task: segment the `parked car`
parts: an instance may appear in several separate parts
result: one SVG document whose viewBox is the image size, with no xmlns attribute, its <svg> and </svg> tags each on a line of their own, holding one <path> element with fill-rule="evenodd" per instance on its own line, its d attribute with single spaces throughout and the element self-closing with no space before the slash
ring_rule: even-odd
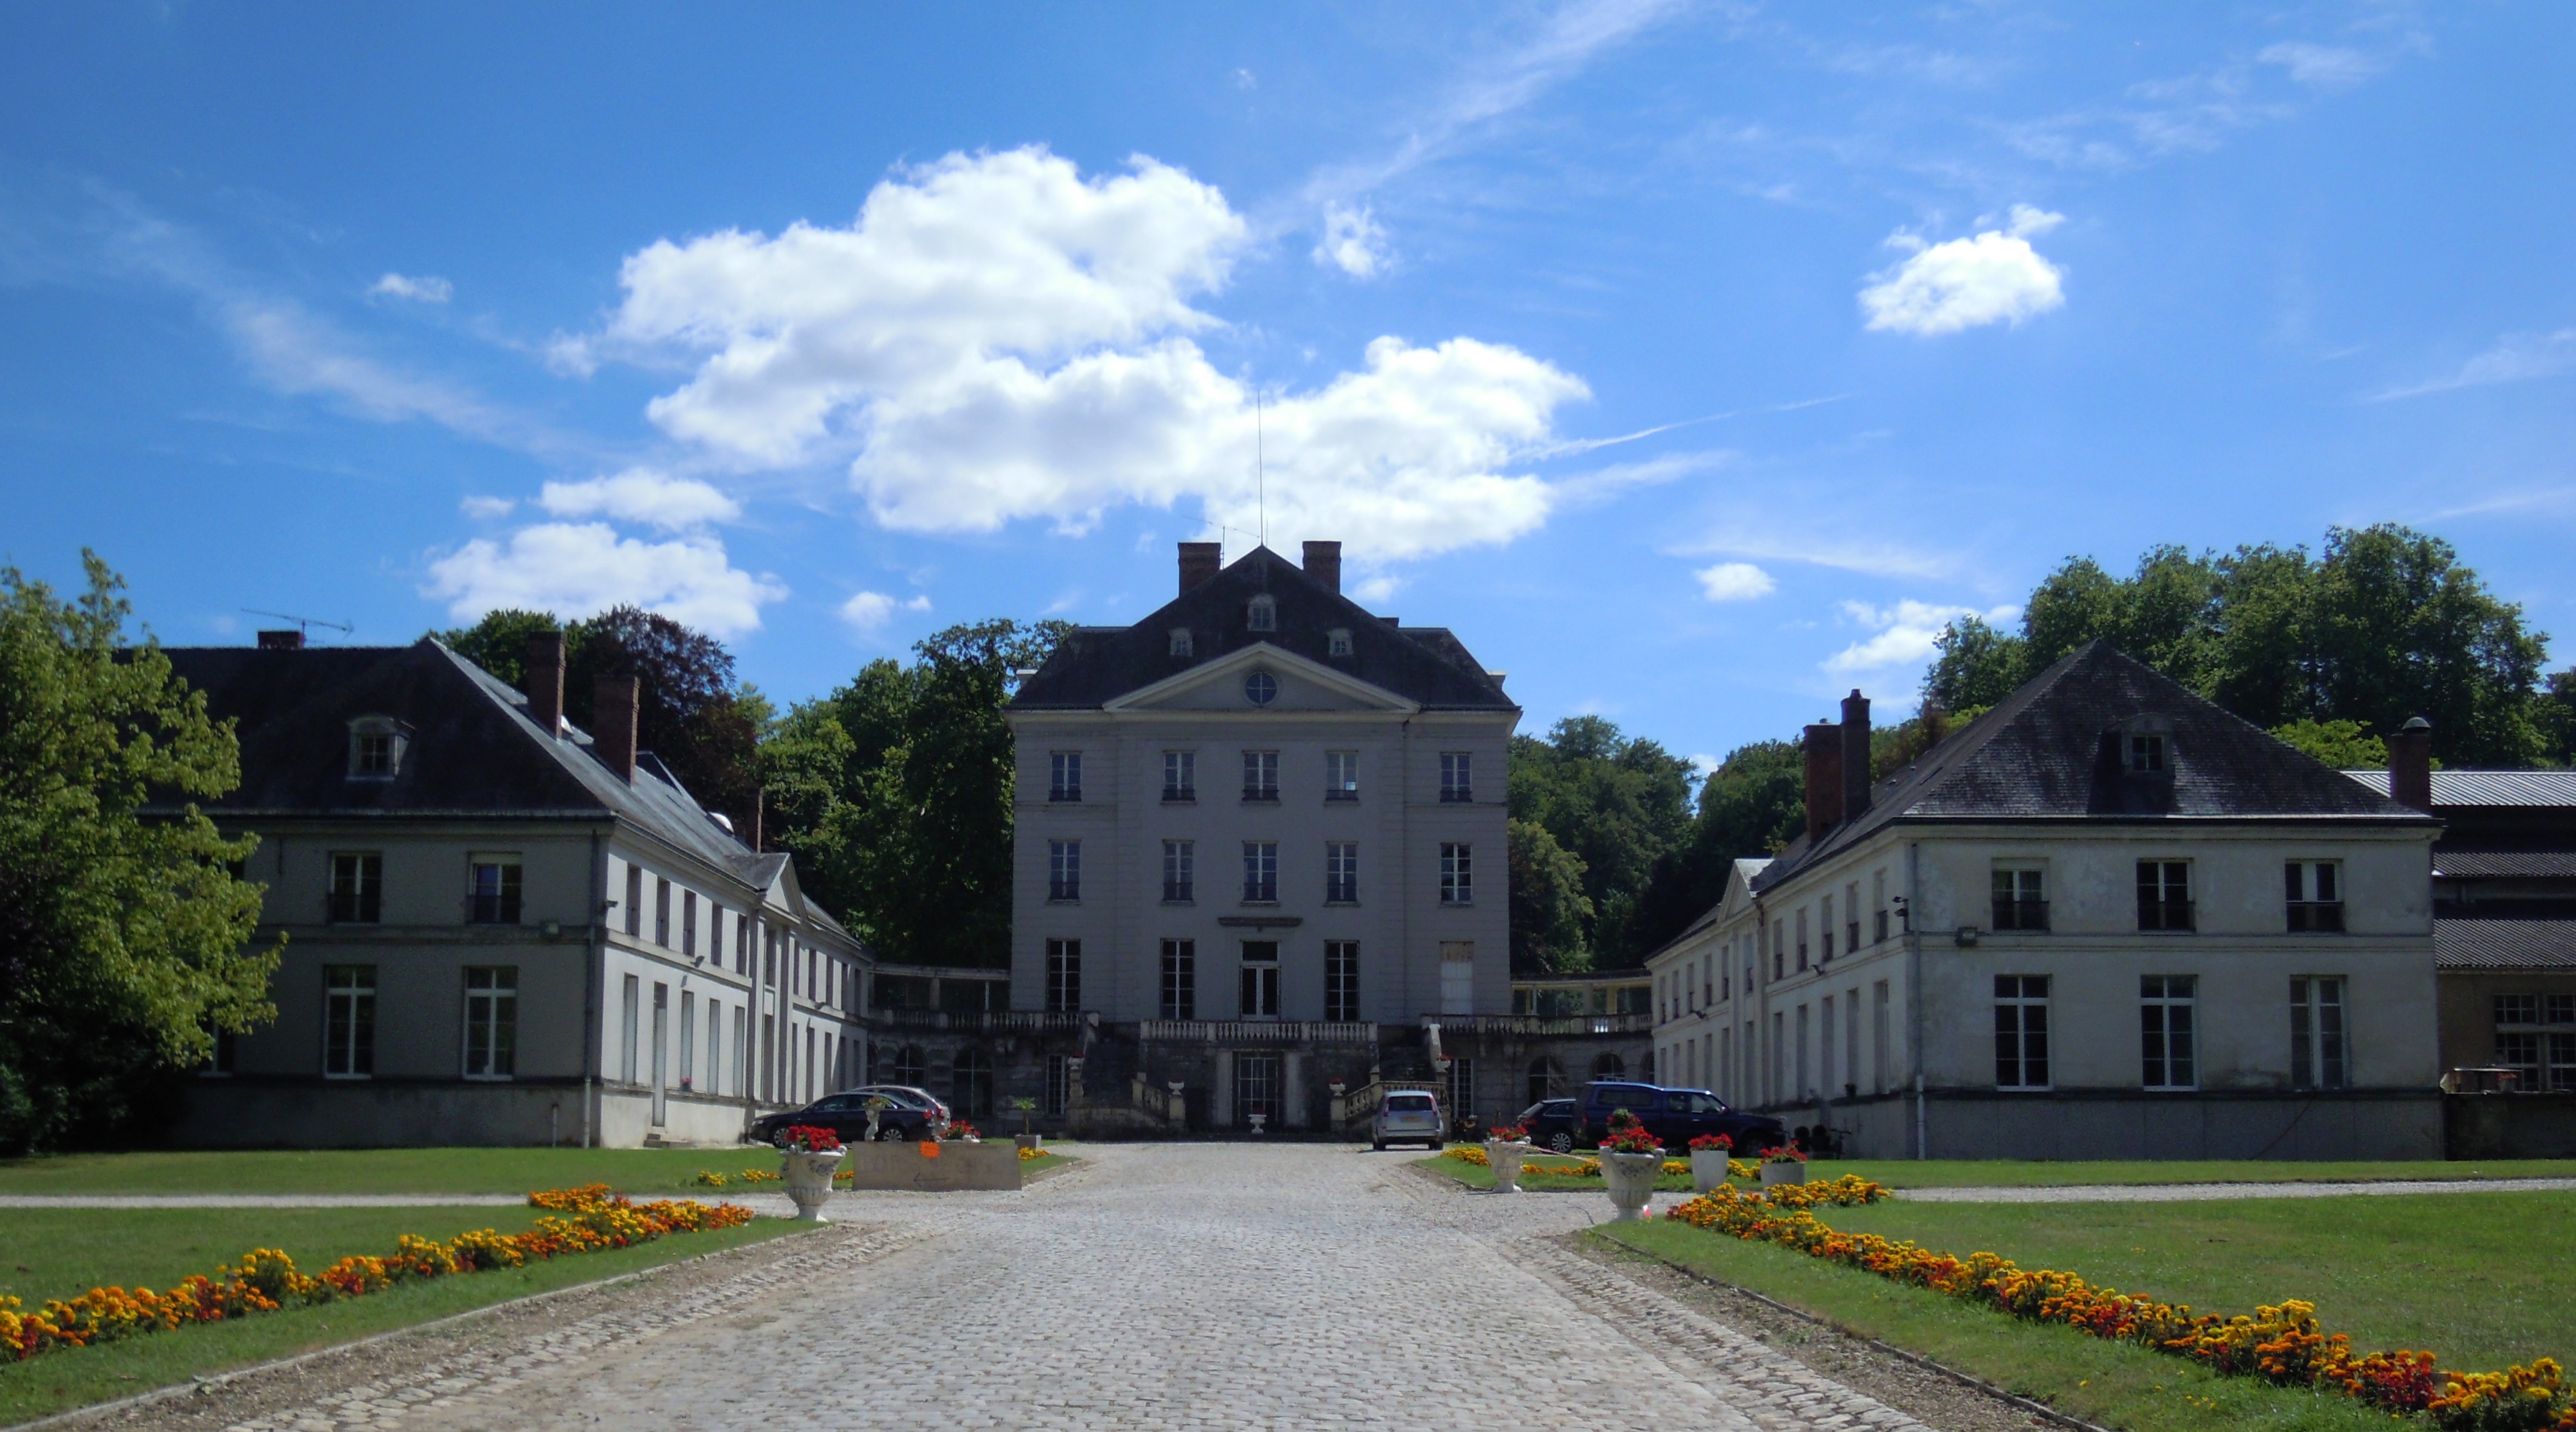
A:
<svg viewBox="0 0 2576 1432">
<path fill-rule="evenodd" d="M 827 1128 L 845 1142 L 859 1142 L 867 1137 L 869 1118 L 868 1103 L 875 1097 L 883 1097 L 889 1106 L 880 1111 L 877 1125 L 879 1138 L 910 1141 L 933 1138 L 949 1121 L 948 1109 L 933 1096 L 911 1086 L 869 1086 L 826 1096 L 799 1109 L 765 1115 L 752 1124 L 752 1137 L 755 1141 L 781 1145 L 786 1127 L 803 1126 Z"/>
<path fill-rule="evenodd" d="M 1546 1099 L 1532 1105 L 1518 1117 L 1533 1144 L 1561 1153 L 1571 1152 L 1576 1146 L 1580 1120 L 1576 1098 L 1566 1097 Z"/>
<path fill-rule="evenodd" d="M 1427 1091 L 1397 1090 L 1384 1094 L 1373 1117 L 1372 1140 L 1374 1149 L 1384 1151 L 1390 1143 L 1419 1139 L 1432 1149 L 1439 1149 L 1445 1141 L 1446 1122 L 1434 1094 Z"/>
<path fill-rule="evenodd" d="M 1676 1089 L 1623 1081 L 1597 1081 L 1587 1086 L 1577 1106 L 1576 1143 L 1595 1144 L 1606 1134 L 1609 1116 L 1622 1108 L 1631 1113 L 1670 1150 L 1686 1149 L 1692 1137 L 1714 1134 L 1730 1136 L 1737 1154 L 1749 1156 L 1789 1143 L 1789 1133 L 1778 1119 L 1734 1110 L 1707 1090 Z"/>
</svg>

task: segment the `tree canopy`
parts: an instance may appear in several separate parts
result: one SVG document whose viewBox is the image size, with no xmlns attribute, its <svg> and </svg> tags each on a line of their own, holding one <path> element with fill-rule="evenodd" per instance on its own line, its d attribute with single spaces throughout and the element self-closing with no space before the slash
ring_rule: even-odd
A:
<svg viewBox="0 0 2576 1432">
<path fill-rule="evenodd" d="M 233 873 L 257 846 L 255 838 L 225 839 L 192 801 L 219 797 L 239 785 L 239 750 L 230 724 L 210 721 L 203 696 L 178 681 L 156 643 L 126 644 L 123 584 L 94 553 L 84 552 L 87 591 L 69 602 L 14 568 L 0 569 L 0 1152 L 15 1154 L 101 1139 L 167 1112 L 167 1082 L 209 1058 L 217 1031 L 240 1033 L 275 1016 L 267 992 L 278 949 L 252 950 L 263 890 Z M 146 811 L 147 803 L 187 802 L 175 817 Z"/>
<path fill-rule="evenodd" d="M 1551 912 L 1551 934 L 1516 944 L 1516 954 L 1541 961 L 1535 968 L 1556 971 L 1630 966 L 1651 949 L 1636 926 L 1638 908 L 1657 862 L 1689 835 L 1693 767 L 1649 739 L 1628 737 L 1604 717 L 1586 715 L 1561 719 L 1543 739 L 1517 735 L 1511 743 L 1507 785 L 1510 819 L 1549 837 L 1543 844 L 1531 833 L 1516 840 L 1512 871 L 1555 882 L 1571 871 L 1580 882 L 1579 903 L 1539 886 L 1515 893 L 1515 904 Z M 1582 930 L 1580 943 L 1568 944 L 1559 928 L 1569 918 Z M 1548 851 L 1550 845 L 1573 862 L 1571 868 Z"/>
</svg>

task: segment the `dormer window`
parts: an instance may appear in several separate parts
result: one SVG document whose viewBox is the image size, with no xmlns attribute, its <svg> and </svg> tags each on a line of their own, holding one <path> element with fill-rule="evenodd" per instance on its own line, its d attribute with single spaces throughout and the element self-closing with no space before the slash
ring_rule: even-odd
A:
<svg viewBox="0 0 2576 1432">
<path fill-rule="evenodd" d="M 1171 629 L 1169 633 L 1169 656 L 1176 658 L 1189 658 L 1194 656 L 1194 643 L 1191 629 L 1184 627 Z"/>
<path fill-rule="evenodd" d="M 406 734 L 400 724 L 389 717 L 365 716 L 349 722 L 348 777 L 352 780 L 384 781 L 393 779 L 399 771 L 407 742 Z"/>
<path fill-rule="evenodd" d="M 1247 613 L 1247 626 L 1249 630 L 1267 632 L 1276 631 L 1276 612 L 1274 599 L 1267 593 L 1252 597 Z"/>
<path fill-rule="evenodd" d="M 2131 734 L 2127 741 L 2128 753 L 2126 766 L 2131 772 L 2141 774 L 2162 774 L 2168 770 L 2167 738 L 2161 733 Z"/>
<path fill-rule="evenodd" d="M 1337 628 L 1329 631 L 1327 635 L 1327 654 L 1331 657 L 1348 657 L 1352 654 L 1351 631 L 1346 628 Z"/>
</svg>

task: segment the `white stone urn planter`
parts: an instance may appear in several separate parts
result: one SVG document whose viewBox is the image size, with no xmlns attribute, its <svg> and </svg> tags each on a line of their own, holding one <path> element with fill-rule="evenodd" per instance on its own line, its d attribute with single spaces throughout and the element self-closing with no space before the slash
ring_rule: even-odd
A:
<svg viewBox="0 0 2576 1432">
<path fill-rule="evenodd" d="M 1664 1160 L 1661 1150 L 1651 1153 L 1619 1153 L 1603 1150 L 1599 1154 L 1606 1190 L 1614 1206 L 1614 1221 L 1636 1221 L 1643 1218 Z"/>
<path fill-rule="evenodd" d="M 844 1156 L 841 1150 L 828 1152 L 785 1152 L 783 1175 L 788 1196 L 796 1207 L 799 1221 L 828 1222 L 824 1210 L 832 1194 L 832 1179 Z"/>
<path fill-rule="evenodd" d="M 1527 1140 L 1507 1141 L 1487 1140 L 1484 1145 L 1489 1167 L 1495 1179 L 1494 1192 L 1507 1194 L 1519 1192 L 1518 1182 L 1525 1159 L 1531 1147 Z"/>
<path fill-rule="evenodd" d="M 1761 1184 L 1765 1189 L 1786 1184 L 1798 1184 L 1808 1181 L 1808 1166 L 1803 1162 L 1765 1162 L 1761 1167 Z"/>
<path fill-rule="evenodd" d="M 1731 1176 L 1729 1150 L 1691 1150 L 1690 1160 L 1695 1192 L 1700 1195 L 1707 1195 L 1728 1182 Z"/>
</svg>

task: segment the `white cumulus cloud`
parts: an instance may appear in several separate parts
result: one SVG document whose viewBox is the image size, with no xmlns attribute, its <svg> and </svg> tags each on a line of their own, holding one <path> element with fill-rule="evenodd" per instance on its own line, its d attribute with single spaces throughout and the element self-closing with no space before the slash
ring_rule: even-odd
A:
<svg viewBox="0 0 2576 1432">
<path fill-rule="evenodd" d="M 2063 216 L 2016 204 L 2005 227 L 1932 245 L 1902 232 L 1888 242 L 1912 253 L 1893 268 L 1874 274 L 1858 296 L 1869 327 L 1930 336 L 2000 322 L 2013 324 L 2063 306 L 2063 271 L 2036 252 L 2028 240 L 2063 223 Z"/>
<path fill-rule="evenodd" d="M 1088 177 L 1042 148 L 943 159 L 880 182 L 845 229 L 798 224 L 773 237 L 733 231 L 645 248 L 623 266 L 624 299 L 604 333 L 582 350 L 695 355 L 694 377 L 647 409 L 663 430 L 739 467 L 786 467 L 846 456 L 852 483 L 883 526 L 914 531 L 975 531 L 1033 517 L 1080 530 L 1114 505 L 1195 502 L 1208 520 L 1250 532 L 1259 526 L 1252 389 L 1213 366 L 1191 336 L 1219 322 L 1193 304 L 1221 288 L 1249 230 L 1216 189 L 1144 157 L 1117 175 Z M 1343 538 L 1358 565 L 1510 539 L 1546 521 L 1552 489 L 1507 469 L 1548 437 L 1556 407 L 1589 395 L 1580 379 L 1510 347 L 1458 336 L 1426 347 L 1388 336 L 1367 345 L 1364 366 L 1307 391 L 1265 397 L 1268 532 L 1274 546 L 1312 537 Z"/>
<path fill-rule="evenodd" d="M 787 596 L 787 589 L 772 578 L 734 569 L 720 541 L 702 535 L 655 543 L 620 536 L 605 524 L 549 523 L 523 528 L 503 543 L 480 538 L 431 563 L 423 595 L 449 600 L 451 616 L 469 621 L 495 608 L 543 609 L 565 619 L 586 617 L 622 604 L 637 605 L 717 636 L 737 635 L 760 627 L 760 607 Z"/>
<path fill-rule="evenodd" d="M 918 595 L 908 600 L 900 600 L 890 595 L 871 591 L 861 591 L 844 602 L 838 610 L 843 621 L 862 633 L 872 634 L 882 628 L 899 612 L 927 612 L 932 608 L 928 595 Z"/>
<path fill-rule="evenodd" d="M 1382 271 L 1391 258 L 1386 231 L 1374 221 L 1371 209 L 1334 202 L 1325 206 L 1323 236 L 1312 254 L 1316 263 L 1333 265 L 1351 277 L 1365 279 L 1373 277 Z"/>
<path fill-rule="evenodd" d="M 1823 663 L 1824 670 L 1840 673 L 1865 673 L 1927 662 L 1936 652 L 1935 641 L 1947 624 L 1962 617 L 1977 616 L 1991 623 L 2009 620 L 2019 614 L 2019 607 L 2009 605 L 1981 612 L 1972 607 L 1938 605 L 1907 599 L 1885 608 L 1851 600 L 1842 604 L 1843 616 L 1874 634 L 1853 643 Z"/>
<path fill-rule="evenodd" d="M 453 285 L 444 278 L 432 276 L 414 277 L 388 271 L 368 290 L 369 296 L 387 296 L 435 304 L 446 304 L 452 297 Z"/>
<path fill-rule="evenodd" d="M 508 516 L 515 510 L 517 503 L 515 499 L 486 495 L 468 495 L 461 500 L 460 508 L 468 517 L 480 520 L 492 520 Z"/>
<path fill-rule="evenodd" d="M 1708 601 L 1719 602 L 1752 600 L 1771 594 L 1776 588 L 1776 581 L 1760 566 L 1744 562 L 1724 562 L 1700 570 L 1696 573 Z"/>
<path fill-rule="evenodd" d="M 646 468 L 633 468 L 613 475 L 576 483 L 546 482 L 538 502 L 547 512 L 560 517 L 606 516 L 677 531 L 738 519 L 740 505 L 710 484 L 694 479 L 677 478 Z"/>
</svg>

